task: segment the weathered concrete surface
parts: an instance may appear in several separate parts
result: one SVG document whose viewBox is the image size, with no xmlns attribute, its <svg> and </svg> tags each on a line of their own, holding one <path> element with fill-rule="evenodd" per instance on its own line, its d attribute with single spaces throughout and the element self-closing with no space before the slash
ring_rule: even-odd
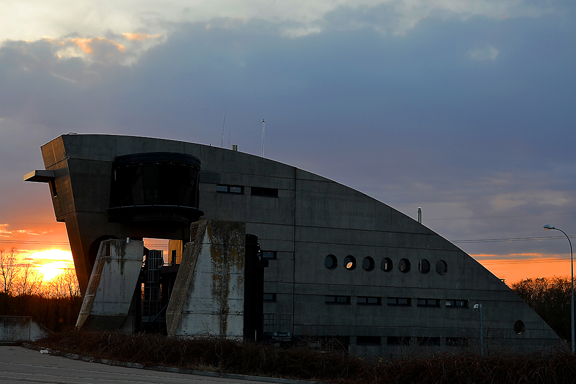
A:
<svg viewBox="0 0 576 384">
<path fill-rule="evenodd" d="M 106 240 L 101 243 L 96 261 L 83 302 L 76 326 L 80 328 L 108 330 L 123 330 L 129 332 L 133 331 L 130 322 L 129 311 L 136 287 L 143 260 L 144 248 L 142 241 L 134 240 Z"/>
<path fill-rule="evenodd" d="M 167 322 L 168 334 L 173 336 L 214 335 L 228 337 L 242 337 L 244 321 L 244 276 L 245 254 L 245 224 L 238 222 L 214 221 L 202 221 L 191 225 L 191 232 L 195 237 L 193 242 L 186 245 L 185 250 L 167 311 Z"/>
<path fill-rule="evenodd" d="M 25 316 L 0 316 L 0 342 L 6 343 L 24 341 L 35 341 L 48 336 L 49 332 L 46 328 L 34 321 L 31 317 Z"/>
<path fill-rule="evenodd" d="M 478 312 L 472 309 L 475 303 L 482 304 L 485 328 L 484 342 L 526 348 L 554 345 L 558 339 L 552 330 L 501 281 L 459 248 L 425 226 L 387 205 L 344 185 L 294 167 L 254 155 L 205 145 L 150 138 L 106 135 L 64 135 L 42 146 L 45 168 L 54 172 L 57 195 L 52 198 L 57 219 L 66 223 L 80 284 L 85 290 L 92 266 L 89 248 L 103 236 L 138 236 L 171 239 L 185 239 L 180 231 L 170 231 L 162 227 L 142 229 L 108 221 L 111 169 L 115 157 L 127 154 L 151 152 L 175 152 L 193 155 L 203 161 L 199 178 L 199 207 L 205 214 L 204 219 L 246 222 L 246 232 L 257 235 L 262 250 L 275 252 L 276 259 L 271 260 L 265 272 L 264 292 L 275 296 L 263 304 L 266 322 L 264 332 L 289 330 L 294 336 L 345 337 L 354 345 L 363 337 L 371 337 L 378 345 L 358 345 L 358 354 L 397 354 L 403 348 L 390 343 L 394 337 L 410 337 L 414 348 L 454 350 L 460 349 L 447 344 L 450 338 L 478 339 Z M 423 347 L 416 345 L 418 338 L 435 337 L 441 339 L 441 347 Z M 255 187 L 276 189 L 278 197 L 268 197 L 252 193 Z M 387 305 L 387 299 L 410 298 L 410 306 Z M 349 255 L 356 257 L 357 267 L 351 270 L 344 268 L 344 259 Z M 418 306 L 418 299 L 435 299 L 439 305 L 432 307 Z M 418 271 L 418 263 L 424 259 L 430 263 L 432 269 L 426 273 Z M 332 269 L 325 267 L 325 257 L 334 255 L 338 264 Z M 349 298 L 345 304 L 335 305 L 326 301 L 335 296 Z M 361 305 L 361 298 L 380 298 L 379 305 Z M 376 268 L 363 269 L 362 264 L 365 257 L 372 257 Z M 519 320 L 525 324 L 526 330 L 520 334 L 514 333 L 514 323 Z M 242 193 L 222 193 L 221 186 L 237 186 Z M 410 260 L 412 269 L 402 272 L 398 267 L 402 259 Z M 452 300 L 465 300 L 466 306 L 457 309 L 446 304 Z M 391 260 L 393 268 L 387 272 L 380 267 L 385 257 Z M 448 268 L 442 273 L 436 272 L 436 265 L 443 262 Z M 392 168 L 395 164 L 381 164 Z"/>
</svg>

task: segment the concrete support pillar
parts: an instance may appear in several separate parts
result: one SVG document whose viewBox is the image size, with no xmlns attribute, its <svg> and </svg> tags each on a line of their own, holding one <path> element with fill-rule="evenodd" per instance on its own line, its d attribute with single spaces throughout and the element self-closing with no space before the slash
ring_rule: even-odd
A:
<svg viewBox="0 0 576 384">
<path fill-rule="evenodd" d="M 243 336 L 244 318 L 244 279 L 245 257 L 245 223 L 224 221 L 202 221 L 191 224 L 192 241 L 186 245 L 166 315 L 168 336 L 212 335 L 235 338 Z"/>
<path fill-rule="evenodd" d="M 129 316 L 131 303 L 133 299 L 142 265 L 144 250 L 143 242 L 136 240 L 106 240 L 101 242 L 95 263 L 83 301 L 82 307 L 78 318 L 76 326 L 84 329 L 121 330 L 127 332 L 133 332 L 133 317 Z"/>
</svg>

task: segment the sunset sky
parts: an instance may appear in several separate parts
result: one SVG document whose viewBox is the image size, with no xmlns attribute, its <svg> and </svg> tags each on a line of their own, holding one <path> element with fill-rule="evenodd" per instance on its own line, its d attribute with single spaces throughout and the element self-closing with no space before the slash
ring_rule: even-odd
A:
<svg viewBox="0 0 576 384">
<path fill-rule="evenodd" d="M 69 250 L 64 224 L 56 223 L 47 185 L 22 182 L 22 175 L 44 167 L 39 146 L 64 133 L 106 133 L 151 136 L 220 146 L 225 115 L 224 145 L 237 144 L 240 151 L 260 155 L 262 118 L 266 120 L 265 156 L 325 176 L 361 191 L 415 218 L 418 206 L 423 208 L 423 223 L 476 258 L 499 277 L 511 282 L 525 277 L 567 275 L 569 271 L 569 243 L 560 231 L 545 232 L 542 227 L 546 222 L 563 229 L 571 236 L 576 233 L 576 43 L 576 5 L 575 1 L 495 0 L 385 0 L 244 1 L 230 0 L 109 1 L 23 0 L 0 3 L 0 248 L 16 247 L 26 253 L 49 249 Z"/>
</svg>

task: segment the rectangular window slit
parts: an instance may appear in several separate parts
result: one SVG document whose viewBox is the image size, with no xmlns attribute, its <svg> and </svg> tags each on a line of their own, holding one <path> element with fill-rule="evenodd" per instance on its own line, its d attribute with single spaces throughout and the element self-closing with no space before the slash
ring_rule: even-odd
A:
<svg viewBox="0 0 576 384">
<path fill-rule="evenodd" d="M 375 305 L 373 306 L 381 305 L 381 298 L 379 297 L 366 297 L 360 296 L 358 297 L 357 298 L 357 305 Z"/>
<path fill-rule="evenodd" d="M 277 258 L 277 252 L 275 251 L 261 251 L 263 260 L 264 259 L 271 260 L 276 260 Z"/>
<path fill-rule="evenodd" d="M 272 197 L 278 197 L 278 189 L 272 188 L 255 187 L 251 187 L 251 195 L 255 196 Z"/>
<path fill-rule="evenodd" d="M 446 300 L 446 307 L 449 308 L 468 308 L 468 300 L 459 300 L 449 299 L 451 300 Z"/>
<path fill-rule="evenodd" d="M 411 299 L 409 298 L 387 298 L 387 305 L 390 306 L 411 306 Z"/>
<path fill-rule="evenodd" d="M 439 346 L 440 344 L 440 337 L 418 337 L 417 340 L 417 344 L 420 346 Z"/>
<path fill-rule="evenodd" d="M 439 307 L 440 305 L 440 301 L 436 299 L 423 299 L 419 298 L 418 300 L 417 298 L 417 306 L 420 307 Z"/>
<path fill-rule="evenodd" d="M 263 296 L 263 301 L 266 302 L 276 302 L 276 293 L 264 293 Z"/>
<path fill-rule="evenodd" d="M 411 344 L 411 337 L 401 336 L 399 337 L 387 337 L 387 345 L 392 346 L 407 346 Z"/>
<path fill-rule="evenodd" d="M 381 345 L 381 337 L 379 336 L 357 336 L 357 345 Z"/>
<path fill-rule="evenodd" d="M 350 304 L 350 296 L 338 296 L 328 295 L 326 296 L 325 297 L 325 303 L 328 304 L 342 304 L 340 305 Z"/>
<path fill-rule="evenodd" d="M 225 185 L 217 185 L 216 188 L 216 192 L 219 193 L 239 194 L 243 194 L 244 192 L 244 188 L 243 186 Z"/>
</svg>

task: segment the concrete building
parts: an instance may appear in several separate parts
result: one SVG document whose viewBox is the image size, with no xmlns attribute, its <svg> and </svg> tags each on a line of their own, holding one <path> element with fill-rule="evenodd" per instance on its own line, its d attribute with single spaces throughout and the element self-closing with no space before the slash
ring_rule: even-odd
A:
<svg viewBox="0 0 576 384">
<path fill-rule="evenodd" d="M 189 225 L 199 220 L 241 222 L 246 234 L 257 235 L 261 258 L 269 261 L 264 273 L 262 328 L 265 337 L 288 340 L 297 337 L 336 338 L 359 354 L 394 355 L 406 348 L 425 350 L 448 349 L 477 345 L 480 333 L 478 311 L 473 309 L 475 304 L 482 304 L 485 343 L 530 348 L 552 345 L 559 338 L 530 308 L 501 281 L 459 248 L 418 222 L 387 205 L 344 185 L 300 169 L 264 158 L 236 151 L 191 143 L 141 137 L 69 134 L 61 136 L 42 146 L 45 169 L 31 172 L 24 179 L 49 183 L 57 221 L 65 222 L 82 292 L 86 292 L 99 249 L 109 239 L 161 238 L 189 242 L 198 240 Z M 179 252 L 172 242 L 171 253 L 184 265 L 190 257 Z"/>
</svg>

